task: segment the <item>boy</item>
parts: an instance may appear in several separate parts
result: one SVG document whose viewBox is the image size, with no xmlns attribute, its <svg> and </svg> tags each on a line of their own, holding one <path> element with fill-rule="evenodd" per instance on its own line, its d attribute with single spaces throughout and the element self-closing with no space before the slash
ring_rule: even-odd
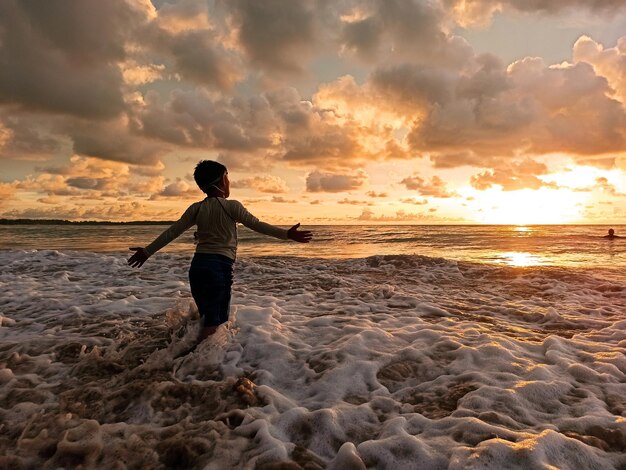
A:
<svg viewBox="0 0 626 470">
<path fill-rule="evenodd" d="M 237 222 L 260 233 L 283 239 L 288 239 L 307 244 L 312 238 L 311 231 L 298 231 L 299 223 L 287 230 L 262 222 L 248 212 L 240 202 L 226 199 L 230 196 L 230 184 L 226 167 L 218 162 L 205 160 L 198 163 L 194 172 L 194 178 L 199 187 L 207 196 L 204 200 L 192 204 L 180 218 L 146 247 L 134 247 L 129 249 L 136 252 L 127 260 L 130 267 L 141 267 L 147 259 L 192 226 L 197 225 L 198 230 L 194 235 L 197 241 L 196 251 L 190 265 L 189 276 L 191 292 L 199 311 L 201 322 L 198 338 L 198 343 L 215 333 L 219 325 L 228 321 L 234 261 L 236 257 L 237 243 Z"/>
</svg>

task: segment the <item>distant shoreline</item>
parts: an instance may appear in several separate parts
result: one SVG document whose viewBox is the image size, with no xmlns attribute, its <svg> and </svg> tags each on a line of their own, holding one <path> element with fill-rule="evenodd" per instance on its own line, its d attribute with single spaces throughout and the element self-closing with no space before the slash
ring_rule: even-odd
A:
<svg viewBox="0 0 626 470">
<path fill-rule="evenodd" d="M 0 219 L 0 225 L 170 225 L 175 221 L 130 221 L 126 222 L 106 221 L 73 221 L 58 219 Z"/>
</svg>

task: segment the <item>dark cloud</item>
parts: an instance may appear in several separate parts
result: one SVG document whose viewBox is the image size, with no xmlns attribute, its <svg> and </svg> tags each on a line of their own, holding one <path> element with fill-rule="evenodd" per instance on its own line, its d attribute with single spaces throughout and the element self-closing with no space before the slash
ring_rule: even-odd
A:
<svg viewBox="0 0 626 470">
<path fill-rule="evenodd" d="M 156 42 L 163 52 L 167 51 L 174 62 L 174 68 L 183 78 L 195 83 L 209 86 L 228 91 L 232 89 L 236 82 L 242 78 L 243 70 L 238 57 L 233 53 L 228 51 L 221 46 L 218 36 L 212 30 L 194 30 L 175 34 L 169 34 L 165 31 L 161 31 Z"/>
<path fill-rule="evenodd" d="M 467 72 L 423 68 L 407 65 L 376 71 L 372 77 L 372 86 L 406 115 L 414 114 L 416 120 L 406 139 L 414 153 L 430 152 L 438 166 L 451 164 L 437 155 L 458 155 L 460 151 L 466 155 L 461 160 L 467 163 L 470 156 L 475 164 L 476 156 L 510 155 L 516 151 L 540 153 L 563 152 L 581 155 L 589 155 L 626 150 L 626 110 L 620 102 L 612 98 L 606 79 L 596 75 L 592 67 L 584 63 L 558 67 L 547 67 L 540 59 L 524 59 L 513 64 L 505 70 L 498 62 L 484 56 L 477 58 L 475 70 Z"/>
<path fill-rule="evenodd" d="M 364 185 L 367 180 L 367 175 L 362 171 L 352 174 L 336 174 L 321 172 L 317 170 L 308 174 L 306 180 L 306 187 L 308 192 L 341 192 L 359 189 Z"/>
<path fill-rule="evenodd" d="M 273 147 L 272 134 L 275 130 L 276 117 L 264 95 L 246 99 L 217 97 L 200 88 L 189 92 L 177 90 L 171 93 L 169 101 L 163 104 L 155 94 L 148 96 L 148 104 L 138 117 L 141 123 L 141 131 L 148 136 L 161 139 L 178 145 L 244 152 Z"/>
<path fill-rule="evenodd" d="M 143 165 L 157 165 L 167 149 L 161 144 L 149 141 L 141 137 L 130 134 L 124 123 L 112 123 L 95 127 L 75 123 L 72 128 L 68 128 L 67 132 L 73 141 L 73 149 L 76 154 L 121 162 Z"/>
<path fill-rule="evenodd" d="M 0 103 L 13 104 L 25 109 L 67 114 L 90 118 L 108 118 L 120 114 L 124 108 L 122 92 L 123 79 L 117 63 L 124 58 L 124 43 L 127 32 L 137 29 L 145 20 L 144 13 L 121 0 L 102 2 L 98 0 L 45 2 L 8 0 L 0 3 Z"/>
<path fill-rule="evenodd" d="M 367 61 L 379 60 L 389 62 L 408 59 L 435 64 L 461 64 L 470 56 L 471 49 L 462 38 L 444 32 L 445 12 L 437 2 L 427 2 L 411 0 L 376 0 L 368 2 L 355 2 L 345 8 L 339 36 L 343 49 L 354 52 L 358 57 Z"/>
<path fill-rule="evenodd" d="M 7 115 L 5 116 L 0 116 L 0 159 L 38 159 L 42 157 L 46 157 L 60 151 L 63 147 L 65 139 L 50 132 L 48 128 L 51 119 L 25 115 L 17 115 L 13 116 Z"/>
<path fill-rule="evenodd" d="M 273 71 L 286 72 L 298 72 L 302 70 L 303 57 L 308 56 L 317 42 L 316 28 L 315 2 L 304 0 L 242 0 L 230 1 L 226 0 L 222 3 L 232 15 L 234 23 L 237 29 L 239 41 L 251 62 L 256 65 Z"/>
<path fill-rule="evenodd" d="M 202 197 L 202 193 L 195 183 L 191 184 L 181 179 L 177 179 L 176 181 L 168 184 L 159 192 L 151 196 L 149 200 L 157 200 L 165 198 L 186 199 Z"/>
<path fill-rule="evenodd" d="M 354 51 L 362 58 L 369 60 L 374 60 L 377 56 L 380 43 L 382 39 L 383 29 L 381 21 L 375 16 L 371 16 L 366 18 L 345 23 L 342 32 L 341 39 L 345 47 Z"/>
<path fill-rule="evenodd" d="M 68 186 L 80 189 L 97 190 L 105 190 L 111 186 L 111 179 L 101 178 L 77 177 L 65 179 Z"/>
<path fill-rule="evenodd" d="M 402 110 L 418 112 L 423 108 L 438 105 L 442 106 L 452 101 L 454 97 L 454 87 L 458 78 L 454 72 L 442 68 L 426 67 L 416 64 L 405 63 L 405 64 L 376 69 L 372 74 L 371 79 L 372 86 L 380 93 L 387 96 L 398 105 L 402 106 Z"/>
</svg>

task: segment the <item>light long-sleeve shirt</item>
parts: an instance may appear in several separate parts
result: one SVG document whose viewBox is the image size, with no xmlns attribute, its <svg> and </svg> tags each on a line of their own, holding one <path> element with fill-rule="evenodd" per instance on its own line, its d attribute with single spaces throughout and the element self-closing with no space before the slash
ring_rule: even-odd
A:
<svg viewBox="0 0 626 470">
<path fill-rule="evenodd" d="M 150 256 L 179 236 L 193 225 L 197 225 L 196 237 L 197 241 L 196 252 L 224 255 L 234 260 L 236 256 L 237 246 L 237 222 L 257 232 L 282 239 L 288 239 L 287 230 L 260 221 L 254 216 L 238 201 L 215 197 L 209 197 L 191 205 L 180 218 L 145 248 Z"/>
</svg>

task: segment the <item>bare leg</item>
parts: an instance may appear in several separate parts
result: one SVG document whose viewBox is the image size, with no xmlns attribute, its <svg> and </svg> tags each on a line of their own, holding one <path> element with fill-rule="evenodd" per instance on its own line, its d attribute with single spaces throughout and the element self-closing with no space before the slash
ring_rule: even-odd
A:
<svg viewBox="0 0 626 470">
<path fill-rule="evenodd" d="M 198 336 L 197 341 L 197 343 L 200 343 L 207 338 L 212 335 L 217 331 L 218 326 L 201 326 Z"/>
</svg>

